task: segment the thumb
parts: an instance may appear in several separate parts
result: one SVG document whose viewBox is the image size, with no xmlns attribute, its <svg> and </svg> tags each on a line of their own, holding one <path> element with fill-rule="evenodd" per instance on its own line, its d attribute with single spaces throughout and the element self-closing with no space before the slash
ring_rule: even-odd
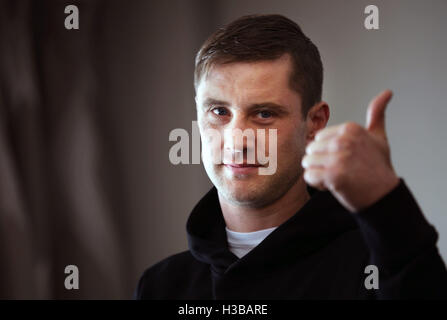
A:
<svg viewBox="0 0 447 320">
<path fill-rule="evenodd" d="M 392 96 L 392 90 L 385 90 L 371 101 L 368 107 L 367 113 L 366 128 L 371 133 L 382 136 L 384 138 L 386 138 L 385 123 L 385 110 Z"/>
</svg>

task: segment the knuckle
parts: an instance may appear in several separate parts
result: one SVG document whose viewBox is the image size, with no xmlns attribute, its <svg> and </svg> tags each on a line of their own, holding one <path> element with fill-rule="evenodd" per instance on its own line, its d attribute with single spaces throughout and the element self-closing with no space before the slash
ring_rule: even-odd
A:
<svg viewBox="0 0 447 320">
<path fill-rule="evenodd" d="M 336 137 L 333 142 L 335 151 L 340 151 L 344 149 L 350 148 L 352 145 L 352 141 L 349 137 L 345 135 L 341 135 L 341 136 Z"/>
<path fill-rule="evenodd" d="M 343 134 L 357 134 L 361 132 L 362 131 L 362 127 L 358 124 L 354 122 L 348 122 L 343 125 L 343 131 L 342 129 Z"/>
<path fill-rule="evenodd" d="M 316 151 L 314 150 L 316 150 L 318 146 L 316 142 L 317 141 L 313 141 L 311 142 L 306 146 L 305 151 L 307 154 L 311 154 L 312 153 Z"/>
<path fill-rule="evenodd" d="M 336 138 L 334 142 L 335 146 L 334 145 L 335 150 L 339 152 L 342 151 L 353 151 L 355 148 L 357 144 L 357 139 L 354 137 L 350 135 L 344 135 Z"/>
<path fill-rule="evenodd" d="M 301 161 L 301 165 L 305 168 L 308 166 L 309 156 L 310 155 L 306 154 L 302 157 Z"/>
<path fill-rule="evenodd" d="M 345 160 L 340 152 L 336 152 L 338 153 L 335 153 L 331 156 L 327 166 L 328 167 L 332 170 L 336 170 L 339 167 L 343 165 L 343 163 Z"/>
</svg>

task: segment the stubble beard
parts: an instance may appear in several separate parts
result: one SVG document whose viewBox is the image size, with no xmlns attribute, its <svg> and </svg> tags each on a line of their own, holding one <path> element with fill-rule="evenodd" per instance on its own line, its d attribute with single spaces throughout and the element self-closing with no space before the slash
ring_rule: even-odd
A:
<svg viewBox="0 0 447 320">
<path fill-rule="evenodd" d="M 218 191 L 220 195 L 224 197 L 227 201 L 236 206 L 255 208 L 262 208 L 278 200 L 290 190 L 298 181 L 303 174 L 303 170 L 298 161 L 296 164 L 287 166 L 287 170 L 278 170 L 274 175 L 236 175 L 230 176 L 225 173 L 226 168 L 222 165 L 213 165 L 207 170 L 208 175 Z"/>
</svg>

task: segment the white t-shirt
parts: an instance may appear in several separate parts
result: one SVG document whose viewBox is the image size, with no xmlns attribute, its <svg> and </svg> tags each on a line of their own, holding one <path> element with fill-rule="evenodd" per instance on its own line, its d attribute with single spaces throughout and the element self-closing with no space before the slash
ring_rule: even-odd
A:
<svg viewBox="0 0 447 320">
<path fill-rule="evenodd" d="M 232 231 L 225 227 L 227 239 L 229 250 L 239 258 L 243 257 L 245 255 L 265 239 L 271 232 L 278 227 L 274 227 L 270 228 L 256 231 L 252 232 L 238 232 Z"/>
</svg>

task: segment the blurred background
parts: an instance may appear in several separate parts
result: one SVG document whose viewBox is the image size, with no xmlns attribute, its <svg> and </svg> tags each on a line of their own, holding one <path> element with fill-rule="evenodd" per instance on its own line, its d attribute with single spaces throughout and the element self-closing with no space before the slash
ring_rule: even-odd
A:
<svg viewBox="0 0 447 320">
<path fill-rule="evenodd" d="M 328 102 L 331 109 L 330 125 L 351 121 L 365 124 L 367 103 L 384 88 L 394 90 L 394 97 L 387 111 L 387 125 L 394 166 L 410 187 L 428 219 L 440 233 L 439 246 L 442 256 L 447 259 L 447 216 L 442 199 L 446 197 L 447 107 L 444 95 L 447 90 L 447 45 L 445 16 L 447 4 L 444 0 L 414 1 L 404 0 L 386 1 L 216 0 L 122 1 L 90 0 L 0 0 L 0 298 L 77 299 L 130 299 L 143 269 L 170 255 L 187 249 L 185 222 L 192 208 L 211 186 L 202 165 L 171 165 L 168 155 L 173 142 L 168 139 L 171 129 L 184 128 L 191 133 L 191 121 L 196 119 L 193 83 L 194 56 L 203 41 L 218 27 L 242 15 L 256 13 L 280 13 L 296 21 L 319 48 L 325 70 L 323 99 Z M 379 9 L 379 30 L 366 30 L 364 7 L 374 3 Z M 65 6 L 74 4 L 79 8 L 79 30 L 65 30 Z M 79 290 L 65 290 L 65 266 L 72 264 L 79 268 Z"/>
</svg>

